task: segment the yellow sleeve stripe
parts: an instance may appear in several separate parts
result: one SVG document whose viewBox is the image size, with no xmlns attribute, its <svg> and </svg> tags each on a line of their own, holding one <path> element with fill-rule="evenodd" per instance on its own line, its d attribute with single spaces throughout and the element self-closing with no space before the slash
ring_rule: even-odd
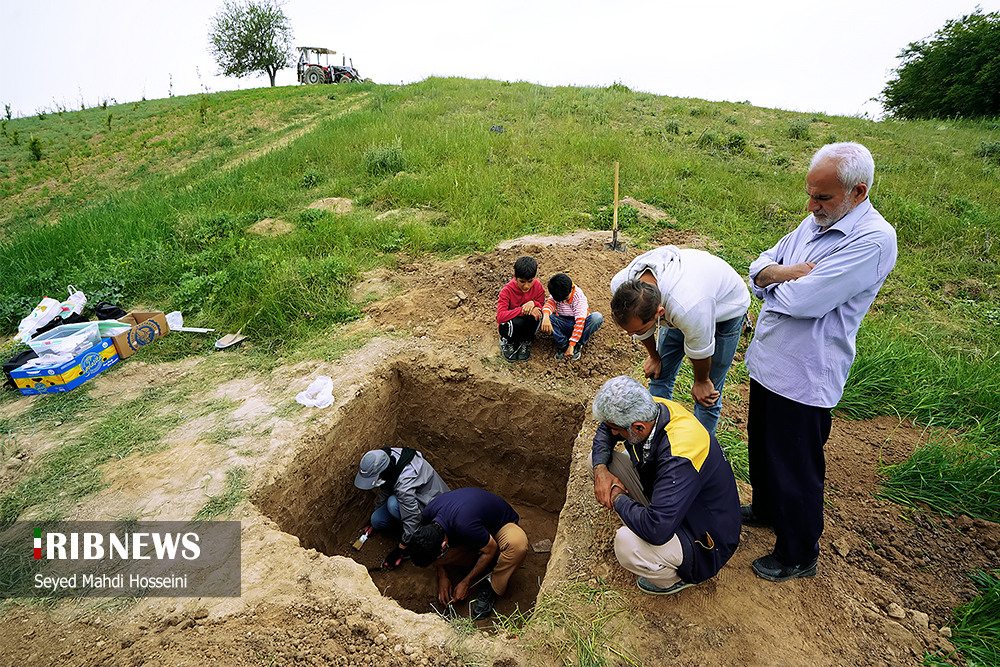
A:
<svg viewBox="0 0 1000 667">
<path fill-rule="evenodd" d="M 696 471 L 700 472 L 701 468 L 709 454 L 710 441 L 708 433 L 692 413 L 679 403 L 654 396 L 654 400 L 667 406 L 670 413 L 670 420 L 664 428 L 671 444 L 671 451 L 674 456 L 688 458 L 692 463 Z"/>
</svg>

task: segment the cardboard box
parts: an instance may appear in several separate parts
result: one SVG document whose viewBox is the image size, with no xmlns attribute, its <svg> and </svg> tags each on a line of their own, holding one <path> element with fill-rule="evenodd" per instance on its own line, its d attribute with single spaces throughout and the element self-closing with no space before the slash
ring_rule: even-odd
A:
<svg viewBox="0 0 1000 667">
<path fill-rule="evenodd" d="M 58 365 L 25 370 L 21 367 L 12 370 L 10 374 L 21 395 L 32 395 L 68 392 L 117 363 L 120 358 L 111 338 L 101 340 L 99 344 L 68 361 Z"/>
<path fill-rule="evenodd" d="M 129 330 L 113 337 L 114 344 L 120 359 L 125 359 L 153 341 L 169 333 L 170 330 L 164 312 L 132 312 L 117 321 L 133 325 Z"/>
</svg>

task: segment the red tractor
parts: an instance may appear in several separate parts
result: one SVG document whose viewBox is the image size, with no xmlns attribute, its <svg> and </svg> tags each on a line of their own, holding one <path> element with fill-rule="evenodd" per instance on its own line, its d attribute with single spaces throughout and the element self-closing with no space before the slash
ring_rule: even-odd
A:
<svg viewBox="0 0 1000 667">
<path fill-rule="evenodd" d="M 297 47 L 300 55 L 297 66 L 297 77 L 299 82 L 307 84 L 353 82 L 362 82 L 359 72 L 353 67 L 353 61 L 349 66 L 346 57 L 342 57 L 342 65 L 329 64 L 329 56 L 337 53 L 333 50 L 317 47 Z M 320 64 L 320 55 L 325 55 L 326 64 Z"/>
</svg>

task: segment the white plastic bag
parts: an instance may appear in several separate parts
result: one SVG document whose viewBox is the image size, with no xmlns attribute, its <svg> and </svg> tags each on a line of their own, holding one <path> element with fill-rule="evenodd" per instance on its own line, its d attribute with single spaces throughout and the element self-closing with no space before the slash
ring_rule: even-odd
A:
<svg viewBox="0 0 1000 667">
<path fill-rule="evenodd" d="M 67 288 L 70 296 L 61 304 L 59 316 L 65 318 L 72 314 L 78 314 L 82 313 L 83 308 L 87 302 L 87 298 L 84 293 L 70 284 Z"/>
<path fill-rule="evenodd" d="M 39 328 L 47 324 L 57 316 L 59 315 L 61 305 L 59 301 L 46 296 L 41 301 L 30 314 L 21 321 L 18 327 L 17 339 L 23 342 L 27 342 L 35 332 Z"/>
<path fill-rule="evenodd" d="M 306 390 L 297 394 L 296 401 L 301 404 L 308 407 L 323 408 L 331 406 L 335 400 L 332 393 L 333 383 L 331 377 L 319 376 L 309 386 Z"/>
<path fill-rule="evenodd" d="M 168 326 L 171 331 L 181 329 L 183 326 L 183 314 L 179 311 L 172 311 L 165 316 Z"/>
</svg>

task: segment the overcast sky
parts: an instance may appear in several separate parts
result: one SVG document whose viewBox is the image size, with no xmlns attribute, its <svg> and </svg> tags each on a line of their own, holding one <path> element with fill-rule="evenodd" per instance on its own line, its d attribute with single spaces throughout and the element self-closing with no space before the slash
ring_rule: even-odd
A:
<svg viewBox="0 0 1000 667">
<path fill-rule="evenodd" d="M 434 75 L 530 82 L 550 86 L 606 86 L 619 81 L 635 91 L 716 101 L 747 101 L 757 106 L 842 115 L 881 116 L 881 106 L 868 100 L 878 96 L 898 63 L 896 57 L 909 43 L 929 37 L 950 19 L 957 19 L 981 6 L 985 13 L 1000 11 L 1000 0 L 847 0 L 821 3 L 796 0 L 601 0 L 520 0 L 485 2 L 470 0 L 359 0 L 355 2 L 288 0 L 283 7 L 293 26 L 294 44 L 327 47 L 350 58 L 363 76 L 385 84 L 411 83 Z M 217 0 L 0 0 L 0 100 L 17 117 L 43 109 L 93 107 L 106 98 L 120 103 L 222 90 L 268 86 L 267 75 L 240 79 L 220 77 L 207 49 L 209 22 L 224 4 Z M 295 67 L 278 71 L 276 85 L 295 85 Z"/>
</svg>

